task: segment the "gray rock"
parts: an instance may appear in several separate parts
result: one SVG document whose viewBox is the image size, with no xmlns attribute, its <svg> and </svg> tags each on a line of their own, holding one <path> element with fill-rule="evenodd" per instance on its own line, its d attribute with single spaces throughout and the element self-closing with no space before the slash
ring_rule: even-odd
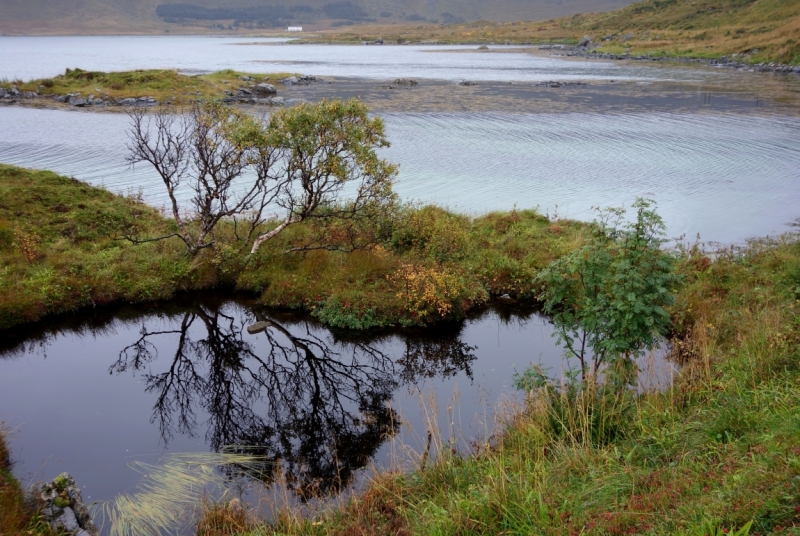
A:
<svg viewBox="0 0 800 536">
<path fill-rule="evenodd" d="M 418 81 L 414 79 L 406 78 L 397 78 L 399 79 L 395 79 L 393 83 L 400 86 L 414 86 L 418 85 Z"/>
<path fill-rule="evenodd" d="M 250 96 L 254 93 L 250 90 L 245 88 L 241 88 L 237 90 L 236 95 L 239 96 Z"/>
<path fill-rule="evenodd" d="M 63 530 L 74 534 L 76 532 L 81 528 L 79 525 L 75 514 L 71 508 L 68 507 L 63 509 L 62 514 L 54 521 L 54 530 L 58 531 Z"/>
<path fill-rule="evenodd" d="M 42 504 L 42 514 L 53 530 L 58 534 L 78 536 L 97 536 L 99 532 L 82 500 L 80 489 L 76 485 L 74 480 L 68 473 L 63 473 L 48 483 L 40 482 L 35 484 L 31 492 L 31 500 Z"/>
<path fill-rule="evenodd" d="M 70 99 L 69 104 L 76 107 L 84 107 L 87 105 L 87 101 L 85 99 L 81 98 L 72 98 L 74 99 Z"/>
<path fill-rule="evenodd" d="M 281 106 L 284 105 L 285 100 L 284 97 L 275 97 L 271 99 L 272 104 Z"/>
<path fill-rule="evenodd" d="M 458 83 L 459 86 L 472 86 L 476 85 L 475 83 L 470 81 L 464 80 L 463 80 Z"/>
<path fill-rule="evenodd" d="M 297 77 L 293 76 L 281 80 L 282 85 L 290 86 L 298 84 L 299 80 Z"/>
<path fill-rule="evenodd" d="M 591 37 L 587 36 L 583 36 L 579 41 L 577 46 L 582 48 L 586 48 L 592 46 L 593 44 Z"/>
<path fill-rule="evenodd" d="M 243 81 L 252 81 L 253 79 L 252 77 L 248 76 L 240 76 L 239 79 Z"/>
<path fill-rule="evenodd" d="M 260 95 L 277 95 L 277 90 L 273 85 L 265 83 L 260 83 L 255 86 L 255 92 Z"/>
<path fill-rule="evenodd" d="M 484 50 L 489 50 L 489 47 L 485 45 L 480 45 L 477 50 L 486 51 Z"/>
</svg>

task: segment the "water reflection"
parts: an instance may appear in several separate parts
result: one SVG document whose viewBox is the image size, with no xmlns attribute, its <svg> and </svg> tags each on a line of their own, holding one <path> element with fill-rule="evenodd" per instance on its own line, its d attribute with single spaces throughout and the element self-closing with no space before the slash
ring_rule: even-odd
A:
<svg viewBox="0 0 800 536">
<path fill-rule="evenodd" d="M 364 334 L 327 330 L 312 318 L 260 307 L 249 297 L 204 293 L 157 304 L 108 306 L 0 332 L 0 419 L 15 430 L 11 443 L 16 473 L 24 483 L 50 477 L 63 471 L 71 472 L 85 489 L 87 501 L 103 500 L 134 491 L 141 476 L 127 466 L 133 461 L 156 464 L 165 453 L 204 452 L 231 449 L 262 454 L 268 461 L 248 477 L 270 483 L 278 466 L 299 498 L 336 492 L 360 479 L 365 465 L 389 468 L 405 463 L 404 449 L 424 450 L 429 428 L 443 422 L 442 441 L 454 440 L 465 448 L 491 433 L 495 401 L 509 393 L 514 372 L 534 360 L 558 373 L 563 363 L 548 321 L 523 304 L 499 304 L 461 323 L 441 324 L 433 328 Z"/>
<path fill-rule="evenodd" d="M 167 330 L 162 322 L 143 321 L 138 338 L 123 349 L 108 371 L 113 374 L 131 373 L 141 375 L 145 391 L 156 396 L 151 421 L 157 424 L 165 445 L 177 434 L 193 436 L 198 433 L 199 411 L 207 416 L 205 441 L 211 449 L 255 454 L 266 458 L 264 470 L 253 472 L 267 484 L 279 464 L 290 488 L 303 498 L 338 492 L 352 481 L 355 471 L 365 466 L 384 442 L 396 434 L 402 422 L 389 403 L 398 387 L 426 378 L 452 376 L 463 372 L 471 378 L 470 364 L 475 359 L 474 348 L 459 340 L 459 331 L 434 338 L 405 338 L 403 354 L 395 358 L 380 336 L 339 341 L 319 335 L 319 330 L 306 320 L 290 326 L 256 309 L 229 311 L 220 305 L 199 303 L 169 319 Z"/>
</svg>

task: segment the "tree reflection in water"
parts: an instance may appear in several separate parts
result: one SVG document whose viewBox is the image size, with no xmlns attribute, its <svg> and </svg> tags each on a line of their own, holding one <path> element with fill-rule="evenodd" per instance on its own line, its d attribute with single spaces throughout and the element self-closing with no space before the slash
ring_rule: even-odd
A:
<svg viewBox="0 0 800 536">
<path fill-rule="evenodd" d="M 302 499 L 338 492 L 352 481 L 355 471 L 365 466 L 383 442 L 396 434 L 400 426 L 398 415 L 388 406 L 394 391 L 403 385 L 411 385 L 424 378 L 453 376 L 463 371 L 471 378 L 471 362 L 475 359 L 474 350 L 459 339 L 460 332 L 428 338 L 404 337 L 402 355 L 395 358 L 388 349 L 397 346 L 379 338 L 337 341 L 307 321 L 290 326 L 265 315 L 238 307 L 233 311 L 220 307 L 194 304 L 181 316 L 171 317 L 176 329 L 152 330 L 144 322 L 138 340 L 121 351 L 109 372 L 118 374 L 127 371 L 142 372 L 147 391 L 157 396 L 151 421 L 158 423 L 165 444 L 177 433 L 195 435 L 197 427 L 197 411 L 201 409 L 208 415 L 206 440 L 214 451 L 224 450 L 261 455 L 267 460 L 263 471 L 251 475 L 269 483 L 279 466 L 289 486 Z M 158 373 L 149 372 L 159 356 L 159 348 L 170 343 L 163 338 L 178 342 L 167 368 L 160 364 Z M 257 334 L 248 333 L 247 326 L 259 321 Z"/>
</svg>

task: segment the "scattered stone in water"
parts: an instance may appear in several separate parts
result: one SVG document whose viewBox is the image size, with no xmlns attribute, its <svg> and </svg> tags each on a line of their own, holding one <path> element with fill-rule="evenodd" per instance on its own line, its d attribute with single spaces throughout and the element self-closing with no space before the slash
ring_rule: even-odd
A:
<svg viewBox="0 0 800 536">
<path fill-rule="evenodd" d="M 247 327 L 247 332 L 250 334 L 255 334 L 260 333 L 264 331 L 269 327 L 270 327 L 271 323 L 266 321 L 259 321 Z"/>
<path fill-rule="evenodd" d="M 393 83 L 399 86 L 406 86 L 410 87 L 418 85 L 418 81 L 416 79 L 406 78 L 397 78 L 399 79 L 395 79 Z"/>
</svg>

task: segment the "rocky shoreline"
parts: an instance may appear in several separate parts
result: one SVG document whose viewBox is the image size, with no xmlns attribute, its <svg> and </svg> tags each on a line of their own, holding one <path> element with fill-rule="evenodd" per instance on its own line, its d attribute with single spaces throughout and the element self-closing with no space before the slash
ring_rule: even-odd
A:
<svg viewBox="0 0 800 536">
<path fill-rule="evenodd" d="M 800 74 L 800 66 L 795 66 L 778 63 L 760 63 L 754 64 L 743 62 L 737 59 L 746 57 L 746 55 L 723 56 L 719 58 L 712 59 L 694 58 L 682 56 L 655 56 L 644 54 L 632 55 L 628 53 L 618 54 L 598 52 L 595 43 L 586 35 L 576 46 L 562 45 L 539 45 L 538 50 L 549 50 L 561 52 L 550 54 L 555 56 L 576 57 L 591 59 L 616 60 L 628 60 L 658 62 L 662 61 L 696 63 L 704 63 L 711 66 L 718 67 L 732 68 L 745 72 L 765 72 L 787 74 Z"/>
</svg>

